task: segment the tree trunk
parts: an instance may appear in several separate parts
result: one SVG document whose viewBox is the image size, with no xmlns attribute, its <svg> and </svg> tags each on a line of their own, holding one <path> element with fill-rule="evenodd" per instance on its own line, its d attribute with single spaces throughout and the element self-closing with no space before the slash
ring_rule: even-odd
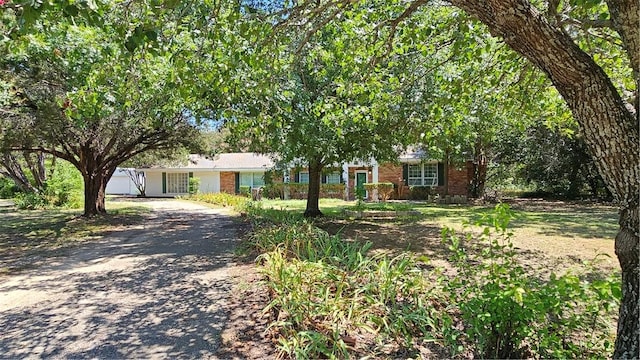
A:
<svg viewBox="0 0 640 360">
<path fill-rule="evenodd" d="M 105 202 L 106 186 L 115 169 L 111 169 L 100 172 L 96 171 L 89 172 L 85 175 L 83 175 L 84 183 L 84 212 L 83 216 L 88 217 L 92 217 L 106 213 Z"/>
<path fill-rule="evenodd" d="M 487 25 L 494 36 L 502 37 L 510 47 L 524 56 L 546 73 L 569 107 L 578 123 L 601 175 L 620 207 L 620 231 L 616 237 L 615 248 L 622 269 L 623 291 L 614 358 L 640 358 L 640 329 L 638 285 L 639 262 L 638 257 L 639 230 L 638 207 L 640 176 L 640 139 L 637 120 L 629 109 L 604 71 L 564 33 L 550 25 L 539 12 L 526 0 L 451 0 L 452 3 L 478 18 Z M 640 36 L 637 30 L 637 20 L 640 5 L 637 0 L 609 1 L 610 12 L 617 27 L 625 27 L 628 31 L 621 32 L 623 42 L 630 52 L 638 51 L 640 44 Z M 638 54 L 630 54 L 635 77 L 638 82 Z M 619 17 L 621 10 L 626 15 Z"/>
<path fill-rule="evenodd" d="M 639 258 L 640 252 L 638 234 L 639 216 L 637 200 L 636 203 L 629 208 L 620 212 L 620 229 L 615 240 L 615 251 L 622 269 L 622 300 L 620 310 L 614 356 L 615 359 L 637 359 L 640 352 L 638 347 L 640 334 L 640 296 Z"/>
<path fill-rule="evenodd" d="M 0 174 L 1 174 L 12 179 L 16 185 L 26 192 L 36 193 L 40 192 L 43 188 L 38 188 L 33 186 L 25 174 L 23 169 L 21 165 L 16 158 L 11 152 L 4 152 L 2 156 L 0 164 L 4 170 L 0 170 Z"/>
<path fill-rule="evenodd" d="M 309 179 L 307 201 L 306 209 L 304 213 L 304 217 L 319 217 L 323 215 L 319 208 L 320 185 L 321 181 L 321 173 L 323 166 L 321 162 L 317 160 L 313 160 L 309 162 Z"/>
<path fill-rule="evenodd" d="M 484 193 L 484 187 L 486 182 L 487 170 L 487 158 L 484 147 L 481 140 L 478 138 L 475 143 L 474 151 L 473 172 L 473 177 L 471 181 L 471 196 L 474 198 L 480 198 Z"/>
</svg>

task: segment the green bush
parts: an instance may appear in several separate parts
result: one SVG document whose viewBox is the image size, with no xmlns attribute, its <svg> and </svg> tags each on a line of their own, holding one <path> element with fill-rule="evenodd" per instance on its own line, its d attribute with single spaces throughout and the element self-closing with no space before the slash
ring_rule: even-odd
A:
<svg viewBox="0 0 640 360">
<path fill-rule="evenodd" d="M 427 200 L 430 194 L 431 196 L 432 192 L 432 188 L 427 186 L 412 186 L 410 187 L 410 191 L 409 198 L 412 200 Z"/>
<path fill-rule="evenodd" d="M 84 187 L 82 177 L 79 171 L 71 164 L 65 161 L 58 159 L 55 165 L 51 176 L 47 179 L 45 187 L 45 194 L 48 198 L 48 203 L 54 206 L 72 208 L 79 208 L 83 206 L 83 202 L 84 196 L 83 191 Z"/>
<path fill-rule="evenodd" d="M 185 199 L 207 203 L 217 205 L 224 207 L 230 207 L 239 212 L 243 212 L 247 210 L 247 207 L 249 203 L 249 199 L 247 197 L 225 193 L 200 193 L 198 194 L 192 194 L 188 196 L 184 197 Z"/>
<path fill-rule="evenodd" d="M 42 194 L 36 193 L 17 193 L 14 201 L 16 208 L 24 210 L 31 210 L 44 209 L 49 206 L 49 201 L 47 197 Z"/>
<path fill-rule="evenodd" d="M 189 185 L 188 183 L 189 189 L 189 194 L 196 194 L 199 192 L 200 182 L 201 182 L 200 178 L 194 177 L 190 178 L 189 179 Z"/>
<path fill-rule="evenodd" d="M 248 186 L 243 185 L 239 186 L 239 195 L 247 197 L 250 197 L 251 195 L 251 187 L 249 186 Z"/>
<path fill-rule="evenodd" d="M 14 182 L 10 179 L 0 176 L 0 198 L 5 199 L 7 199 L 14 198 L 19 191 L 20 190 L 18 186 L 16 186 Z"/>
<path fill-rule="evenodd" d="M 377 189 L 379 199 L 383 202 L 385 202 L 391 198 L 393 194 L 395 189 L 395 185 L 390 182 L 385 182 L 381 183 L 365 183 L 364 186 L 367 191 L 371 192 Z"/>
<path fill-rule="evenodd" d="M 263 197 L 267 198 L 268 199 L 284 199 L 284 184 L 282 183 L 270 183 L 272 184 L 268 184 L 263 187 Z"/>
<path fill-rule="evenodd" d="M 513 247 L 507 227 L 512 215 L 507 205 L 498 204 L 494 214 L 485 220 L 485 229 L 477 240 L 470 233 L 461 238 L 450 229 L 442 231 L 452 253 L 451 259 L 457 270 L 457 275 L 448 281 L 446 289 L 451 303 L 460 313 L 464 321 L 464 333 L 474 346 L 476 355 L 482 358 L 562 358 L 607 357 L 612 350 L 612 332 L 610 320 L 620 300 L 620 283 L 612 278 L 602 280 L 588 281 L 570 273 L 559 277 L 552 273 L 549 280 L 538 280 L 529 276 L 523 267 L 517 263 L 517 256 Z"/>
</svg>

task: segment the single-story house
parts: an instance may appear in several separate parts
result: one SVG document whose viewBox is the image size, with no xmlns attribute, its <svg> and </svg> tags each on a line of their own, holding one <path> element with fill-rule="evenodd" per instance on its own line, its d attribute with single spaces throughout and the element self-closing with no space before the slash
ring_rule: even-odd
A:
<svg viewBox="0 0 640 360">
<path fill-rule="evenodd" d="M 104 193 L 111 195 L 137 195 L 139 194 L 138 190 L 133 181 L 129 175 L 127 171 L 132 169 L 121 168 L 117 168 L 111 178 L 108 182 Z"/>
<path fill-rule="evenodd" d="M 428 188 L 431 194 L 468 195 L 468 187 L 472 172 L 472 165 L 469 161 L 461 165 L 450 165 L 445 177 L 446 164 L 433 160 L 426 160 L 421 152 L 408 152 L 400 156 L 397 163 L 377 163 L 374 159 L 367 162 L 348 163 L 326 169 L 322 176 L 322 184 L 345 184 L 344 191 L 339 197 L 354 200 L 357 188 L 365 183 L 389 182 L 395 184 L 395 198 L 410 199 L 414 188 Z M 265 173 L 275 167 L 275 162 L 270 156 L 253 153 L 223 153 L 209 159 L 199 155 L 190 155 L 187 165 L 179 167 L 157 167 L 137 169 L 144 172 L 146 177 L 146 192 L 148 196 L 174 196 L 189 193 L 189 178 L 195 177 L 199 178 L 199 193 L 239 193 L 242 187 L 257 188 L 265 185 Z M 292 168 L 284 174 L 270 177 L 274 182 L 309 183 L 309 172 L 304 168 Z M 373 194 L 367 194 L 368 199 Z"/>
<path fill-rule="evenodd" d="M 264 186 L 264 173 L 273 168 L 275 164 L 269 156 L 252 153 L 222 153 L 211 159 L 198 155 L 193 154 L 189 156 L 189 160 L 186 165 L 177 167 L 160 167 L 142 168 L 137 170 L 144 172 L 146 180 L 146 196 L 174 196 L 189 193 L 189 178 L 199 178 L 198 190 L 202 193 L 216 193 L 220 192 L 233 193 L 238 193 L 241 186 L 247 186 L 252 188 Z"/>
</svg>

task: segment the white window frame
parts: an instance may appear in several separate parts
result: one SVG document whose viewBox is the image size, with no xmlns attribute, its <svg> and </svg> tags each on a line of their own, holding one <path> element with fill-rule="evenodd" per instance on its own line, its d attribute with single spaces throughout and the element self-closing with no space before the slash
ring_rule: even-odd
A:
<svg viewBox="0 0 640 360">
<path fill-rule="evenodd" d="M 248 186 L 251 188 L 263 187 L 265 185 L 264 178 L 264 172 L 240 172 L 239 174 L 240 180 L 239 178 L 240 183 L 239 186 Z M 247 181 L 246 177 L 249 177 L 249 184 L 245 183 L 243 183 L 243 175 Z M 259 179 L 261 180 L 259 181 L 255 181 Z"/>
<path fill-rule="evenodd" d="M 333 172 L 326 175 L 326 184 L 340 184 L 341 182 L 341 173 L 339 172 Z"/>
<path fill-rule="evenodd" d="M 188 193 L 189 187 L 189 176 L 188 172 L 170 172 L 166 174 L 166 192 L 170 194 L 184 194 Z"/>
<path fill-rule="evenodd" d="M 298 179 L 298 183 L 304 184 L 308 184 L 309 182 L 310 177 L 309 176 L 309 172 L 307 171 L 300 171 L 299 174 Z M 306 179 L 307 180 L 303 181 L 302 176 L 303 178 L 303 173 L 306 177 Z"/>
<path fill-rule="evenodd" d="M 425 164 L 408 164 L 407 178 L 407 182 L 409 186 L 424 186 L 433 187 L 438 186 L 438 163 L 427 163 Z M 415 171 L 418 166 L 419 173 L 418 175 Z M 413 167 L 414 172 L 412 175 L 412 168 Z"/>
</svg>

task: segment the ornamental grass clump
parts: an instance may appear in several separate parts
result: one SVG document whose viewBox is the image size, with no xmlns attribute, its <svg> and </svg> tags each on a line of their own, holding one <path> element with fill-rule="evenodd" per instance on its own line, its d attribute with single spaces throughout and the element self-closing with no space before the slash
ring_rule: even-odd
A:
<svg viewBox="0 0 640 360">
<path fill-rule="evenodd" d="M 434 330 L 438 327 L 436 316 L 438 312 L 429 301 L 436 297 L 434 284 L 427 280 L 414 257 L 405 254 L 391 258 L 383 255 L 366 256 L 371 244 L 345 241 L 337 235 L 331 235 L 307 222 L 290 223 L 256 229 L 251 240 L 262 254 L 258 258 L 272 299 L 265 311 L 271 311 L 275 319 L 270 326 L 278 334 L 280 351 L 295 358 L 339 357 L 344 358 L 353 355 L 363 356 L 382 353 L 384 345 L 393 344 L 397 348 L 411 352 L 417 340 L 432 339 Z"/>
</svg>

